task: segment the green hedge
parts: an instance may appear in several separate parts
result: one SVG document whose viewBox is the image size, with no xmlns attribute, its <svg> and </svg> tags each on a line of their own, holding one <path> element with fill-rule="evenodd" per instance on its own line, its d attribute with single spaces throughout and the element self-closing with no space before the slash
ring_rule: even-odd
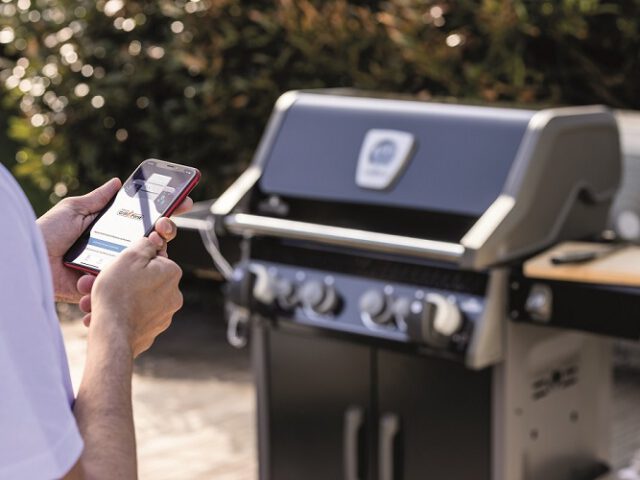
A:
<svg viewBox="0 0 640 480">
<path fill-rule="evenodd" d="M 143 158 L 154 157 L 195 165 L 204 172 L 203 186 L 195 194 L 200 198 L 216 196 L 248 163 L 276 98 L 290 88 L 349 87 L 414 95 L 420 98 L 452 97 L 484 102 L 550 103 L 557 104 L 604 103 L 614 107 L 639 108 L 640 60 L 639 1 L 560 0 L 556 1 L 521 0 L 443 1 L 417 0 L 362 1 L 330 0 L 276 0 L 272 2 L 229 0 L 170 1 L 6 0 L 0 4 L 0 84 L 5 89 L 1 99 L 10 123 L 9 136 L 20 145 L 16 157 L 2 159 L 30 189 L 31 198 L 40 210 L 67 194 L 85 191 L 112 175 L 126 176 Z"/>
</svg>

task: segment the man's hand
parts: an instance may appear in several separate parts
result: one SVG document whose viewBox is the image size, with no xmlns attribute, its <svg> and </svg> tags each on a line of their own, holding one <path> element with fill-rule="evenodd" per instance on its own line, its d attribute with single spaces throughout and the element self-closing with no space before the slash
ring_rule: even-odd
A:
<svg viewBox="0 0 640 480">
<path fill-rule="evenodd" d="M 91 294 L 93 286 L 96 280 L 96 276 L 89 274 L 82 274 L 77 282 L 77 290 L 82 296 L 79 301 L 79 308 L 85 315 L 82 322 L 88 327 L 90 323 L 92 307 L 91 300 Z M 167 257 L 167 243 L 174 239 L 177 233 L 177 227 L 169 218 L 163 217 L 156 222 L 155 229 L 152 235 L 158 234 L 165 242 L 158 252 L 158 256 Z M 190 202 L 189 209 L 192 202 Z"/>
<path fill-rule="evenodd" d="M 122 185 L 120 179 L 114 178 L 95 190 L 83 196 L 66 198 L 38 219 L 38 224 L 43 234 L 50 262 L 56 300 L 71 303 L 78 303 L 83 295 L 78 289 L 78 281 L 84 274 L 63 265 L 63 257 L 66 252 L 119 190 Z M 174 238 L 176 229 L 175 225 L 169 219 L 161 219 L 156 224 L 156 231 L 167 240 Z M 184 213 L 192 208 L 193 202 L 188 196 L 177 209 L 176 214 Z"/>
<path fill-rule="evenodd" d="M 178 287 L 182 272 L 179 266 L 160 253 L 167 245 L 157 232 L 152 232 L 149 238 L 142 238 L 128 248 L 96 278 L 92 289 L 93 321 L 90 330 L 90 337 L 96 341 L 106 340 L 106 344 L 110 346 L 114 342 L 128 347 L 134 357 L 150 347 L 155 337 L 169 326 L 173 315 L 182 305 L 182 296 Z"/>
</svg>

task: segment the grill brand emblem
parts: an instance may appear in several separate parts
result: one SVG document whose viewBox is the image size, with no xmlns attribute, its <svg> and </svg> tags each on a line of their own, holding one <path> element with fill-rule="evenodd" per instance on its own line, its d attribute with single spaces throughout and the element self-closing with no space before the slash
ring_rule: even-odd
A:
<svg viewBox="0 0 640 480">
<path fill-rule="evenodd" d="M 391 140 L 387 139 L 383 139 L 375 145 L 371 152 L 369 160 L 370 164 L 377 165 L 387 165 L 392 162 L 396 153 L 397 148 L 395 143 Z"/>
<path fill-rule="evenodd" d="M 122 209 L 118 210 L 117 215 L 127 218 L 135 220 L 140 220 L 142 219 L 142 215 L 132 210 L 121 208 Z"/>
<path fill-rule="evenodd" d="M 356 174 L 356 184 L 363 188 L 382 190 L 389 188 L 399 176 L 408 163 L 415 149 L 415 138 L 411 133 L 394 130 L 372 129 L 367 132 L 361 147 Z"/>
</svg>

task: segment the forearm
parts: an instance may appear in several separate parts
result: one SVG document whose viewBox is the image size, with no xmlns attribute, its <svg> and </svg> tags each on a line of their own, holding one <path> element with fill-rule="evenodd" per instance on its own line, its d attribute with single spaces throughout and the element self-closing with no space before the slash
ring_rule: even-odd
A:
<svg viewBox="0 0 640 480">
<path fill-rule="evenodd" d="M 83 377 L 74 408 L 74 412 L 85 446 L 79 466 L 85 478 L 92 479 L 114 478 L 125 479 L 137 479 L 136 448 L 131 399 L 132 355 L 130 347 L 116 335 L 110 335 L 97 331 L 90 331 L 87 358 Z"/>
</svg>

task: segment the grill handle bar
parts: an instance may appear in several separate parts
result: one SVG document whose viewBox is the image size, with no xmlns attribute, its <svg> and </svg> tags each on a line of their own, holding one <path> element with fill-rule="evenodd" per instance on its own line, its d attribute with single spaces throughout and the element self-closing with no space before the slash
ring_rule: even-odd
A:
<svg viewBox="0 0 640 480">
<path fill-rule="evenodd" d="M 248 236 L 257 235 L 271 236 L 281 238 L 312 241 L 321 243 L 372 251 L 420 257 L 434 260 L 452 262 L 457 263 L 463 255 L 465 250 L 461 244 L 446 242 L 353 229 L 281 219 L 241 213 L 224 216 L 224 224 L 227 230 L 236 234 Z"/>
</svg>

